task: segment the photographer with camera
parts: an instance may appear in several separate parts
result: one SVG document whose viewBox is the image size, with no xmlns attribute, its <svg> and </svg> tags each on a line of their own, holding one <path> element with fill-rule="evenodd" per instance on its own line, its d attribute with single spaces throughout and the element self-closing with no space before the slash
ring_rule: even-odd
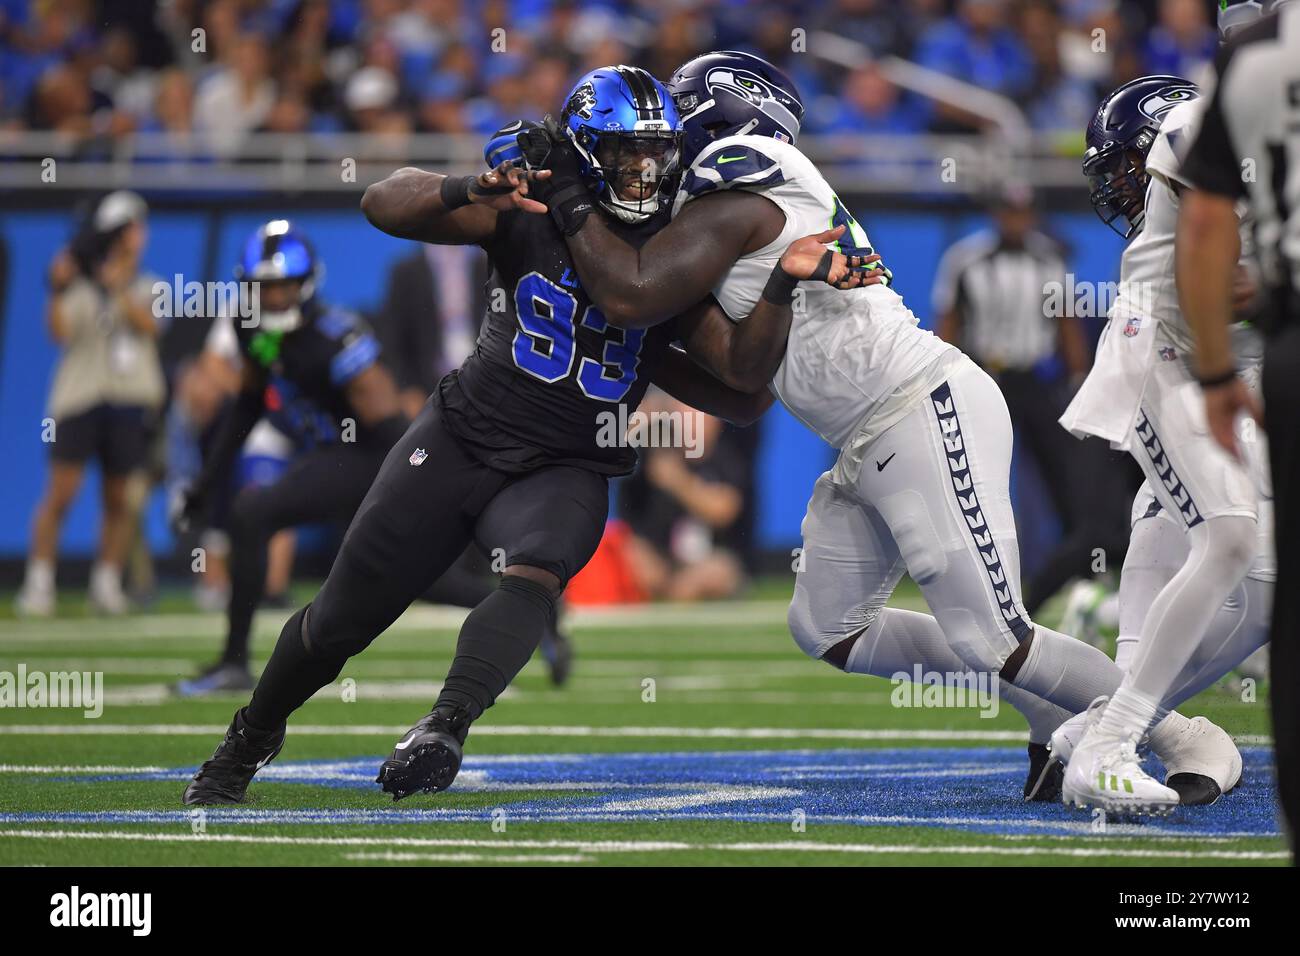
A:
<svg viewBox="0 0 1300 956">
<path fill-rule="evenodd" d="M 152 421 L 165 400 L 165 384 L 157 352 L 158 323 L 151 308 L 153 277 L 140 271 L 140 258 L 146 242 L 147 205 L 137 194 L 118 190 L 100 199 L 68 247 L 56 256 L 49 269 L 48 329 L 61 349 L 41 435 L 50 445 L 51 467 L 47 488 L 34 514 L 31 551 L 17 605 L 19 613 L 45 617 L 55 611 L 55 566 L 60 528 L 83 482 L 87 462 L 97 459 L 101 468 L 102 515 L 99 548 L 90 579 L 90 601 L 100 612 L 116 614 L 128 610 L 120 579 L 129 532 L 128 479 L 144 464 Z"/>
</svg>

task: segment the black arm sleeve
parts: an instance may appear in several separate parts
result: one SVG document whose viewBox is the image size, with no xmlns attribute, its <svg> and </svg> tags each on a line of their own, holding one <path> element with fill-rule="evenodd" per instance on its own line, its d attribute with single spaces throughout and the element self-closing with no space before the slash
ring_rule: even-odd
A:
<svg viewBox="0 0 1300 956">
<path fill-rule="evenodd" d="M 1247 197 L 1247 192 L 1239 160 L 1227 129 L 1223 101 L 1226 74 L 1231 62 L 1234 47 L 1230 46 L 1220 52 L 1215 61 L 1216 81 L 1214 92 L 1203 114 L 1199 130 L 1182 164 L 1182 172 L 1195 188 L 1236 199 Z"/>
<path fill-rule="evenodd" d="M 227 472 L 253 427 L 262 416 L 264 410 L 262 389 L 241 389 L 234 402 L 225 412 L 193 490 L 199 498 L 209 493 L 216 476 Z"/>
</svg>

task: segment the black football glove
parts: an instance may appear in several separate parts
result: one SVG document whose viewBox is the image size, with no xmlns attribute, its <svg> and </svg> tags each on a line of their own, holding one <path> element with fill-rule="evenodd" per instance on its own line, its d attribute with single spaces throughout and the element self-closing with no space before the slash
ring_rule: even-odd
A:
<svg viewBox="0 0 1300 956">
<path fill-rule="evenodd" d="M 530 182 L 530 196 L 546 205 L 556 225 L 565 236 L 576 234 L 595 207 L 594 199 L 583 181 L 580 161 L 575 149 L 552 118 L 547 116 L 542 127 L 529 128 L 519 134 L 518 141 L 526 166 L 532 170 L 546 169 L 551 171 L 551 177 Z"/>
<path fill-rule="evenodd" d="M 198 528 L 206 512 L 206 496 L 200 487 L 186 485 L 175 489 L 169 497 L 168 506 L 168 520 L 173 533 L 179 536 Z"/>
</svg>

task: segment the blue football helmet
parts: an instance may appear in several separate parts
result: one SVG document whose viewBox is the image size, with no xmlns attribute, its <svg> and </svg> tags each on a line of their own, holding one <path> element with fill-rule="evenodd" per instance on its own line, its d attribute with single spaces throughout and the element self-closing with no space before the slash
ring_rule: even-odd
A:
<svg viewBox="0 0 1300 956">
<path fill-rule="evenodd" d="M 260 310 L 258 327 L 267 332 L 290 332 L 302 325 L 303 307 L 312 299 L 324 275 L 324 266 L 316 257 L 311 244 L 305 235 L 287 220 L 277 219 L 265 223 L 246 241 L 234 271 L 236 279 L 242 282 L 269 282 L 295 280 L 302 282 L 297 304 L 287 309 L 274 311 Z"/>
<path fill-rule="evenodd" d="M 804 113 L 804 104 L 793 81 L 783 72 L 763 58 L 743 52 L 723 51 L 698 56 L 678 68 L 668 85 L 685 127 L 683 165 L 688 166 L 711 141 L 725 136 L 749 134 L 772 137 L 791 144 L 797 140 Z"/>
<path fill-rule="evenodd" d="M 645 222 L 669 201 L 679 181 L 682 127 L 678 113 L 665 86 L 643 69 L 620 65 L 599 68 L 583 76 L 571 91 L 560 114 L 559 125 L 578 152 L 583 174 L 602 207 L 623 221 L 631 223 Z"/>
<path fill-rule="evenodd" d="M 1177 105 L 1199 98 L 1199 91 L 1195 85 L 1179 77 L 1167 75 L 1140 77 L 1119 87 L 1103 100 L 1086 131 L 1086 148 L 1082 165 L 1092 187 L 1090 201 L 1101 220 L 1127 240 L 1139 233 L 1144 221 L 1146 192 L 1150 177 L 1145 167 L 1145 159 L 1157 135 L 1164 116 Z"/>
</svg>

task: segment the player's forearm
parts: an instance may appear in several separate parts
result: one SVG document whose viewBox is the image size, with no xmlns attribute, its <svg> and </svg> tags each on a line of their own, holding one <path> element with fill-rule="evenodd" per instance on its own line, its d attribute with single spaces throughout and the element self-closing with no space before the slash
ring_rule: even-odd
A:
<svg viewBox="0 0 1300 956">
<path fill-rule="evenodd" d="M 779 304 L 760 297 L 754 310 L 741 322 L 730 326 L 727 350 L 721 376 L 727 384 L 744 392 L 754 392 L 765 389 L 775 375 L 784 357 L 793 314 L 792 303 Z"/>
<path fill-rule="evenodd" d="M 711 375 L 680 350 L 673 348 L 667 350 L 652 376 L 652 382 L 679 401 L 691 407 L 739 426 L 748 426 L 758 420 L 772 404 L 774 398 L 767 389 L 750 393 L 732 388 Z"/>
<path fill-rule="evenodd" d="M 659 283 L 668 283 L 666 277 L 657 276 L 647 263 L 643 266 L 640 252 L 611 231 L 599 215 L 588 215 L 582 229 L 566 239 L 583 288 L 610 323 L 621 328 L 643 328 L 653 326 L 674 316 L 681 309 L 671 308 L 673 295 Z"/>
<path fill-rule="evenodd" d="M 255 389 L 246 387 L 238 392 L 233 402 L 224 413 L 213 441 L 204 459 L 203 466 L 194 485 L 195 492 L 201 496 L 209 492 L 217 477 L 227 472 L 252 429 L 263 414 L 263 394 L 260 388 Z"/>
<path fill-rule="evenodd" d="M 495 222 L 495 212 L 484 207 L 471 205 L 448 210 L 441 193 L 444 175 L 405 166 L 366 189 L 361 202 L 361 209 L 370 223 L 385 233 L 401 238 L 434 243 L 459 244 L 479 242 L 489 234 Z"/>
<path fill-rule="evenodd" d="M 1199 376 L 1212 378 L 1230 371 L 1233 366 L 1229 329 L 1232 313 L 1232 284 L 1234 267 L 1239 255 L 1239 236 L 1233 202 L 1230 198 L 1190 189 L 1185 195 L 1178 221 L 1176 244 L 1176 275 L 1180 306 L 1196 343 L 1196 366 Z"/>
</svg>

